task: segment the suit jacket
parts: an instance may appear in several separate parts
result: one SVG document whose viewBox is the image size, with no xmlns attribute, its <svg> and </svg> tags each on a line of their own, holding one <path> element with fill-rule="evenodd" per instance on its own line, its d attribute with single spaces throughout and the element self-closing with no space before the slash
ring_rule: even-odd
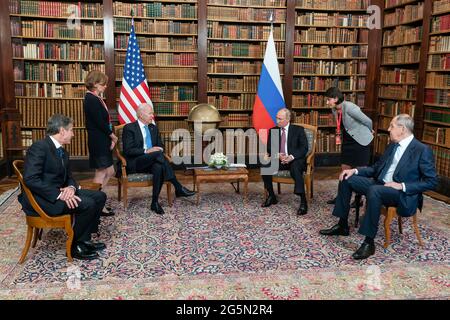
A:
<svg viewBox="0 0 450 320">
<path fill-rule="evenodd" d="M 136 158 L 145 154 L 144 145 L 144 138 L 140 129 L 138 121 L 133 122 L 124 126 L 122 134 L 123 150 L 124 155 L 127 161 L 127 170 L 130 170 L 130 172 L 136 172 Z M 151 135 L 152 145 L 164 148 L 164 145 L 161 138 L 157 127 L 153 123 L 148 125 Z"/>
<path fill-rule="evenodd" d="M 69 165 L 69 156 L 68 152 L 64 150 L 64 155 L 62 159 L 57 155 L 56 147 L 48 135 L 45 139 L 37 141 L 28 149 L 25 160 L 23 178 L 26 185 L 31 191 L 35 197 L 36 201 L 47 214 L 54 216 L 63 214 L 65 202 L 56 199 L 60 194 L 60 188 L 70 186 L 74 186 L 77 190 L 79 186 L 73 178 Z M 19 200 L 26 214 L 30 215 L 37 216 L 24 192 L 19 195 Z"/>
<path fill-rule="evenodd" d="M 290 122 L 288 131 L 287 142 L 287 153 L 293 156 L 295 160 L 301 159 L 301 161 L 305 161 L 308 150 L 308 143 L 305 132 L 303 127 L 291 124 Z M 268 137 L 267 148 L 269 155 L 272 156 L 271 143 L 271 138 L 273 133 L 277 132 L 279 139 L 279 146 L 281 143 L 281 131 L 279 127 L 275 127 L 271 129 L 270 128 Z M 277 150 L 273 150 L 274 155 L 279 154 L 279 149 Z"/>
<path fill-rule="evenodd" d="M 347 132 L 361 145 L 364 146 L 368 146 L 373 139 L 372 128 L 372 121 L 369 117 L 364 114 L 358 106 L 353 103 L 349 101 L 344 101 L 342 104 L 342 124 Z M 337 117 L 337 110 L 333 107 L 332 111 L 336 119 Z"/>
<path fill-rule="evenodd" d="M 434 189 L 437 185 L 438 181 L 435 167 L 434 158 L 431 149 L 426 145 L 414 138 L 408 146 L 398 163 L 393 175 L 393 182 L 405 183 L 406 192 L 401 192 L 399 205 L 397 209 L 398 213 L 402 216 L 410 216 L 416 213 L 417 208 L 422 209 L 422 192 Z M 378 178 L 384 167 L 395 144 L 389 144 L 381 158 L 373 165 L 368 167 L 358 168 L 358 175 L 368 177 Z"/>
</svg>

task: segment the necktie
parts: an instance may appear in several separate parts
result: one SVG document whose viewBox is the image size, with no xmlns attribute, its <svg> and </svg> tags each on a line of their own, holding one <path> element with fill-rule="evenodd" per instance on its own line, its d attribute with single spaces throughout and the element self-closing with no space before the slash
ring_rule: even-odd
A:
<svg viewBox="0 0 450 320">
<path fill-rule="evenodd" d="M 64 153 L 64 152 L 62 147 L 60 147 L 56 149 L 58 157 L 60 157 L 62 160 Z"/>
<path fill-rule="evenodd" d="M 280 129 L 282 130 L 281 138 L 280 153 L 286 154 L 286 132 L 285 128 Z"/>
<path fill-rule="evenodd" d="M 149 127 L 146 125 L 144 126 L 146 134 L 145 140 L 147 149 L 148 149 L 152 148 L 152 144 L 150 132 Z"/>
<path fill-rule="evenodd" d="M 398 144 L 400 143 L 396 143 L 392 149 L 390 154 L 387 160 L 386 161 L 384 166 L 379 176 L 378 175 L 378 180 L 383 183 L 384 183 L 384 178 L 390 167 L 393 161 L 396 151 L 400 145 Z"/>
</svg>

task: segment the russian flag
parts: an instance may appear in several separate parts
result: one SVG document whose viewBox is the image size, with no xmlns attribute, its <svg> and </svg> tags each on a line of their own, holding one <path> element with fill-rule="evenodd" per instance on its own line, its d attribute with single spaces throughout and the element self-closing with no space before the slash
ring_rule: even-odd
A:
<svg viewBox="0 0 450 320">
<path fill-rule="evenodd" d="M 284 99 L 278 63 L 273 36 L 273 30 L 271 30 L 268 40 L 258 86 L 258 90 L 255 99 L 252 118 L 254 127 L 258 133 L 261 140 L 266 144 L 267 140 L 268 130 L 276 125 L 276 115 L 279 110 L 286 107 Z M 261 129 L 267 129 L 266 131 L 260 132 Z"/>
</svg>

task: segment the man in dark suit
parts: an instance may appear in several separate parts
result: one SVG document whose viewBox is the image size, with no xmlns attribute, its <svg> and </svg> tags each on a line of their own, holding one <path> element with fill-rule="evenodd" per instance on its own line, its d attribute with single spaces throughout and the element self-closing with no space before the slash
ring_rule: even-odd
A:
<svg viewBox="0 0 450 320">
<path fill-rule="evenodd" d="M 98 258 L 97 252 L 107 247 L 102 243 L 95 243 L 91 241 L 91 233 L 97 232 L 101 212 L 106 200 L 106 194 L 100 191 L 82 190 L 73 178 L 69 165 L 69 153 L 63 149 L 62 145 L 69 144 L 73 136 L 73 119 L 60 114 L 55 114 L 49 119 L 46 131 L 47 135 L 45 139 L 37 141 L 29 148 L 26 155 L 23 175 L 26 186 L 30 189 L 41 208 L 50 216 L 57 216 L 72 213 L 74 222 L 73 228 L 74 234 L 74 241 L 72 247 L 72 254 L 74 258 L 88 260 Z M 19 201 L 27 215 L 38 216 L 32 207 L 26 195 L 22 192 L 19 196 Z"/>
<path fill-rule="evenodd" d="M 320 234 L 349 236 L 348 217 L 352 191 L 366 195 L 367 207 L 364 218 L 359 229 L 359 233 L 366 236 L 364 241 L 358 250 L 352 255 L 354 259 L 365 259 L 374 254 L 375 250 L 374 239 L 377 233 L 381 206 L 395 206 L 399 215 L 405 217 L 415 215 L 417 208 L 422 209 L 422 192 L 436 188 L 437 182 L 437 176 L 432 152 L 429 147 L 415 139 L 413 134 L 414 126 L 413 118 L 406 114 L 400 114 L 391 121 L 389 129 L 391 143 L 386 149 L 379 161 L 372 166 L 346 170 L 341 173 L 336 204 L 333 211 L 333 215 L 340 218 L 339 223 L 329 229 L 320 230 Z"/>
<path fill-rule="evenodd" d="M 151 210 L 159 214 L 164 214 L 164 210 L 160 205 L 158 201 L 159 195 L 163 184 L 165 180 L 169 181 L 175 186 L 175 193 L 177 197 L 185 197 L 192 196 L 196 193 L 189 190 L 181 185 L 176 178 L 172 168 L 164 156 L 164 146 L 156 126 L 152 122 L 154 118 L 154 114 L 153 107 L 148 104 L 141 104 L 136 111 L 138 120 L 132 123 L 126 125 L 123 129 L 122 137 L 124 154 L 127 161 L 127 170 L 131 173 L 153 173 L 153 186 Z"/>
<path fill-rule="evenodd" d="M 306 161 L 306 157 L 308 150 L 308 142 L 303 127 L 290 124 L 291 112 L 286 108 L 279 110 L 276 117 L 277 127 L 270 129 L 268 137 L 267 148 L 268 153 L 265 159 L 270 159 L 273 165 L 273 161 L 278 161 L 278 166 L 279 170 L 289 170 L 291 175 L 295 182 L 294 193 L 300 197 L 300 206 L 297 213 L 299 215 L 305 215 L 307 212 L 307 199 L 306 201 L 303 173 L 305 169 Z M 268 172 L 267 168 L 262 168 L 262 178 L 264 182 L 264 186 L 269 194 L 262 207 L 267 207 L 278 202 L 273 189 L 272 180 L 272 176 L 274 172 Z M 279 142 L 277 146 L 277 150 L 273 150 L 271 143 L 272 136 L 277 137 Z"/>
</svg>

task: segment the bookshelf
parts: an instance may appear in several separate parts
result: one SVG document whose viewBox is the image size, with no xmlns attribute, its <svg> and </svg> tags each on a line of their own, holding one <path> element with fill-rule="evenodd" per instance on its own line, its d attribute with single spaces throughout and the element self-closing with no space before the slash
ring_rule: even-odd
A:
<svg viewBox="0 0 450 320">
<path fill-rule="evenodd" d="M 431 17 L 429 27 L 430 37 L 426 68 L 425 96 L 423 105 L 424 115 L 423 141 L 431 146 L 435 157 L 437 170 L 440 177 L 449 180 L 450 176 L 450 1 L 446 0 L 441 1 L 432 1 Z"/>
<path fill-rule="evenodd" d="M 379 72 L 378 93 L 378 100 L 377 107 L 378 111 L 376 140 L 374 146 L 375 155 L 381 155 L 389 141 L 389 134 L 387 130 L 390 122 L 395 115 L 403 113 L 416 117 L 416 110 L 421 105 L 420 92 L 422 85 L 420 79 L 420 67 L 421 59 L 424 53 L 421 49 L 424 33 L 423 27 L 424 19 L 424 1 L 385 0 L 385 7 L 383 11 L 383 19 L 381 53 L 381 67 Z"/>
<path fill-rule="evenodd" d="M 179 0 L 167 1 L 150 1 L 113 1 L 113 5 L 115 85 L 116 91 L 115 97 L 118 104 L 123 74 L 123 70 L 132 18 L 131 13 L 133 9 L 135 31 L 138 38 L 142 59 L 156 116 L 157 124 L 161 132 L 163 140 L 168 144 L 171 131 L 180 128 L 188 129 L 186 121 L 190 108 L 198 103 L 198 6 L 197 1 L 190 0 L 184 1 Z"/>
<path fill-rule="evenodd" d="M 83 109 L 83 99 L 85 91 L 84 82 L 85 77 L 90 70 L 97 69 L 105 71 L 104 51 L 103 46 L 103 1 L 79 2 L 33 1 L 19 0 L 9 0 L 9 7 L 14 83 L 14 90 L 16 101 L 16 106 L 21 115 L 21 124 L 24 147 L 30 146 L 32 142 L 45 136 L 45 130 L 48 118 L 55 113 L 62 113 L 74 118 L 75 135 L 72 144 L 68 146 L 69 151 L 73 157 L 87 158 L 86 137 Z"/>
<path fill-rule="evenodd" d="M 335 145 L 335 120 L 329 107 L 326 106 L 326 100 L 322 94 L 331 86 L 338 86 L 344 94 L 346 99 L 354 102 L 364 110 L 365 104 L 365 94 L 367 70 L 368 42 L 369 31 L 366 24 L 368 16 L 366 11 L 370 1 L 363 0 L 343 1 L 339 0 L 329 1 L 296 0 L 295 13 L 295 24 L 293 66 L 292 110 L 296 112 L 296 122 L 319 126 L 316 150 L 317 154 L 335 154 L 340 153 L 340 146 Z"/>
</svg>

